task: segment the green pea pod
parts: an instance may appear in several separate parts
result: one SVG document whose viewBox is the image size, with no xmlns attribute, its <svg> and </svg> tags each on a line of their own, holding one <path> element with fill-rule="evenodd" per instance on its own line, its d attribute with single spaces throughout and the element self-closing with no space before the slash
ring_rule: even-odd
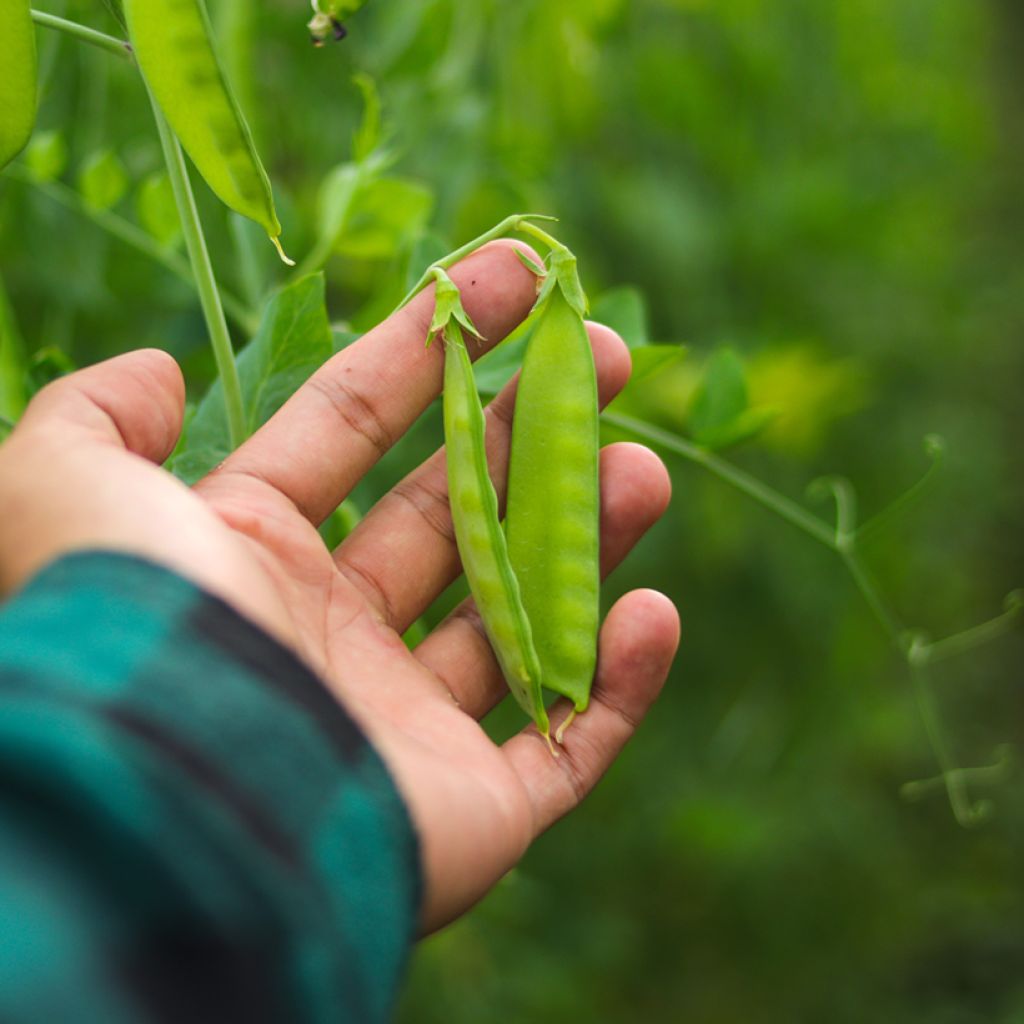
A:
<svg viewBox="0 0 1024 1024">
<path fill-rule="evenodd" d="M 580 288 L 557 280 L 553 266 L 551 281 L 526 351 L 517 391 L 509 469 L 506 528 L 510 562 L 520 585 L 541 666 L 544 687 L 573 701 L 574 714 L 587 708 L 595 668 L 599 617 L 599 488 L 598 484 L 599 424 L 596 377 L 592 351 L 582 315 L 585 302 Z M 571 718 L 559 730 L 558 740 Z"/>
<path fill-rule="evenodd" d="M 497 499 L 487 468 L 484 417 L 461 327 L 453 314 L 443 328 L 445 351 L 443 407 L 450 503 L 458 548 L 465 573 L 486 631 L 513 696 L 550 744 L 549 723 L 541 687 L 541 670 L 528 621 L 499 520 Z"/>
<path fill-rule="evenodd" d="M 37 69 L 34 27 L 31 20 L 29 0 L 1 0 L 0 5 L 0 40 L 3 46 L 0 73 L 0 168 L 5 166 L 26 146 L 34 127 L 36 115 L 36 83 Z"/>
<path fill-rule="evenodd" d="M 130 40 L 148 87 L 191 160 L 217 196 L 230 208 L 262 225 L 284 261 L 291 264 L 278 241 L 281 229 L 274 206 L 269 179 L 256 151 L 248 125 L 232 93 L 213 46 L 211 28 L 203 0 L 124 0 Z"/>
</svg>

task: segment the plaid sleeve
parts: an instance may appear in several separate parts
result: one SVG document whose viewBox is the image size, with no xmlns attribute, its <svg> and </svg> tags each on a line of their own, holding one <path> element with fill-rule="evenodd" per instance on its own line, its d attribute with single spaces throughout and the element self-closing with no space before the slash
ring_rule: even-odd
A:
<svg viewBox="0 0 1024 1024">
<path fill-rule="evenodd" d="M 165 569 L 130 556 L 93 552 L 69 556 L 47 567 L 0 611 L 0 1020 L 7 1022 L 357 1022 L 388 1020 L 414 933 L 420 885 L 417 845 L 407 813 L 379 756 L 322 684 L 295 656 L 221 601 Z"/>
</svg>

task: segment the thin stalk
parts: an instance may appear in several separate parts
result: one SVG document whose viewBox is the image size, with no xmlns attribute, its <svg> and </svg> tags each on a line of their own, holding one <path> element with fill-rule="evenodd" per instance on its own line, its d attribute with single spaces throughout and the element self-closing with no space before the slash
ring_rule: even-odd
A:
<svg viewBox="0 0 1024 1024">
<path fill-rule="evenodd" d="M 906 664 L 913 683 L 918 710 L 954 814 L 961 826 L 975 826 L 989 810 L 987 802 L 972 804 L 967 787 L 972 775 L 954 764 L 933 695 L 929 667 L 933 661 L 967 651 L 1006 632 L 1011 623 L 1024 606 L 1024 597 L 1017 591 L 1008 597 L 1005 613 L 994 620 L 931 644 L 923 635 L 910 633 L 890 606 L 865 567 L 857 549 L 854 496 L 849 483 L 841 478 L 829 478 L 820 482 L 829 487 L 836 501 L 837 521 L 834 533 L 828 525 L 767 485 L 705 449 L 674 434 L 629 416 L 605 411 L 601 419 L 702 466 L 814 538 L 839 556 L 860 592 Z"/>
<path fill-rule="evenodd" d="M 222 305 L 183 155 L 179 143 L 151 95 L 151 102 L 168 172 L 182 224 L 183 232 L 223 391 L 231 445 L 236 449 L 247 437 L 241 389 L 234 353 Z"/>
<path fill-rule="evenodd" d="M 1007 598 L 1005 611 L 1000 615 L 984 623 L 928 644 L 926 649 L 928 662 L 932 663 L 966 653 L 1003 635 L 1009 631 L 1024 608 L 1024 596 L 1019 592 L 1014 592 Z"/>
<path fill-rule="evenodd" d="M 84 202 L 77 192 L 58 181 L 40 181 L 16 165 L 10 165 L 5 171 L 6 175 L 38 191 L 52 200 L 84 217 L 120 241 L 148 257 L 194 288 L 196 281 L 188 262 L 173 250 L 159 244 L 154 238 L 127 219 L 112 211 L 93 208 Z M 258 328 L 258 319 L 238 297 L 222 288 L 221 297 L 225 312 L 247 336 L 252 336 Z"/>
<path fill-rule="evenodd" d="M 966 783 L 978 785 L 995 785 L 1006 780 L 1013 766 L 1012 748 L 1008 745 L 1001 745 L 995 752 L 995 759 L 993 763 L 974 767 L 962 768 L 956 770 Z M 930 778 L 910 781 L 901 785 L 900 794 L 907 800 L 912 801 L 917 800 L 935 790 L 946 787 L 946 779 L 941 775 Z"/>
<path fill-rule="evenodd" d="M 924 440 L 925 453 L 931 461 L 929 467 L 918 481 L 883 510 L 862 524 L 857 531 L 858 540 L 865 538 L 887 524 L 900 513 L 917 500 L 932 486 L 944 461 L 945 443 L 941 436 L 929 433 Z"/>
<path fill-rule="evenodd" d="M 133 60 L 133 51 L 129 42 L 92 29 L 79 23 L 37 10 L 31 10 L 31 19 L 41 26 L 63 32 L 76 38 L 80 41 L 99 48 L 127 60 Z"/>
<path fill-rule="evenodd" d="M 837 550 L 835 538 L 828 524 L 759 480 L 704 448 L 660 428 L 626 415 L 607 411 L 602 414 L 603 421 L 631 432 L 702 466 L 832 550 Z"/>
<path fill-rule="evenodd" d="M 399 304 L 398 309 L 410 301 L 419 291 L 429 283 L 434 268 L 448 269 L 464 257 L 488 242 L 505 236 L 514 231 L 520 231 L 533 220 L 553 221 L 557 218 L 539 214 L 518 214 L 509 216 L 487 231 L 432 264 L 409 291 Z"/>
<path fill-rule="evenodd" d="M 844 546 L 839 555 L 849 572 L 855 584 L 895 647 L 903 657 L 907 657 L 908 651 L 906 640 L 907 630 L 882 596 L 879 589 L 867 571 L 856 549 L 851 546 Z"/>
<path fill-rule="evenodd" d="M 983 815 L 983 805 L 972 805 L 968 794 L 964 773 L 954 764 L 942 729 L 932 693 L 930 676 L 926 660 L 917 655 L 916 648 L 920 641 L 914 640 L 908 649 L 908 661 L 914 685 L 918 709 L 931 747 L 939 767 L 953 812 L 959 824 L 967 828 L 977 823 Z"/>
</svg>

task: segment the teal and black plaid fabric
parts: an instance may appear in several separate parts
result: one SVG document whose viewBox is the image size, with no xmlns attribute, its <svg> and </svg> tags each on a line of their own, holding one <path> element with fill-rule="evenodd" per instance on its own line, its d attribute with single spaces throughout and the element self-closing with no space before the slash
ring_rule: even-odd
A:
<svg viewBox="0 0 1024 1024">
<path fill-rule="evenodd" d="M 108 553 L 82 553 L 51 564 L 0 610 L 0 1022 L 66 1022 L 376 1022 L 388 1019 L 414 933 L 420 886 L 417 846 L 408 815 L 378 755 L 320 682 L 295 656 L 220 601 L 167 570 L 134 558 Z"/>
</svg>

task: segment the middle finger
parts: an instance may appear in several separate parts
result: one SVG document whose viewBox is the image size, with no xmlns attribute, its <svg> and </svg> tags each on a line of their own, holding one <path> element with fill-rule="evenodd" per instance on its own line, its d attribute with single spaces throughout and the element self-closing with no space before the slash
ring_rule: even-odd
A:
<svg viewBox="0 0 1024 1024">
<path fill-rule="evenodd" d="M 336 551 L 335 560 L 340 571 L 360 589 L 388 625 L 402 632 L 461 571 L 448 502 L 446 455 L 443 447 L 384 496 Z M 610 328 L 595 324 L 587 324 L 594 355 L 600 405 L 604 406 L 624 387 L 630 372 L 630 357 L 622 340 Z M 511 381 L 486 408 L 486 444 L 489 470 L 501 503 L 504 495 L 516 380 Z"/>
</svg>

